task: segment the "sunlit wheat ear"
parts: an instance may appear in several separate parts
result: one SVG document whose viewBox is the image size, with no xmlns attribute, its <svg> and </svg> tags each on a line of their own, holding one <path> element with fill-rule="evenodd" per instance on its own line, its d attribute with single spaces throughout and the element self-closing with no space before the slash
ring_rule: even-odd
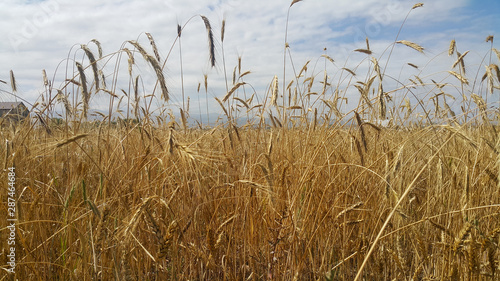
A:
<svg viewBox="0 0 500 281">
<path fill-rule="evenodd" d="M 353 70 L 343 67 L 345 68 L 341 68 L 351 74 L 352 76 L 356 76 L 356 74 Z"/>
<path fill-rule="evenodd" d="M 423 47 L 415 43 L 405 40 L 400 40 L 395 43 L 402 44 L 411 48 L 418 51 L 418 52 L 423 53 L 424 49 Z"/>
<path fill-rule="evenodd" d="M 303 0 L 293 0 L 290 5 L 291 8 L 294 4 L 295 4 L 302 1 Z"/>
<path fill-rule="evenodd" d="M 206 16 L 200 15 L 202 19 L 204 22 L 207 32 L 208 36 L 209 54 L 209 58 L 211 66 L 211 67 L 215 67 L 216 60 L 215 59 L 215 47 L 214 38 L 211 25 L 210 22 Z"/>
<path fill-rule="evenodd" d="M 481 80 L 482 83 L 487 77 L 488 81 L 488 86 L 490 94 L 494 93 L 493 92 L 494 86 L 494 82 L 492 70 L 496 65 L 492 65 L 488 66 L 485 66 L 486 70 L 486 71 Z M 497 68 L 498 70 L 498 65 Z M 498 72 L 497 73 L 498 75 Z"/>
<path fill-rule="evenodd" d="M 161 96 L 163 100 L 168 102 L 169 100 L 169 93 L 161 67 L 157 59 L 146 52 L 138 42 L 134 41 L 127 41 L 136 48 L 143 56 L 146 61 L 152 66 L 155 71 L 159 83 L 162 91 L 162 95 Z"/>
<path fill-rule="evenodd" d="M 412 8 L 413 9 L 415 9 L 423 6 L 425 4 L 421 3 L 419 3 L 415 4 Z"/>
<path fill-rule="evenodd" d="M 329 56 L 325 54 L 321 55 L 321 57 L 323 57 L 327 59 L 333 64 L 334 64 L 334 62 L 333 58 L 332 58 Z"/>
<path fill-rule="evenodd" d="M 456 42 L 454 38 L 450 43 L 448 51 L 448 55 L 450 56 L 454 54 L 456 47 Z"/>
<path fill-rule="evenodd" d="M 278 79 L 277 75 L 275 75 L 272 82 L 271 87 L 272 94 L 271 99 L 271 105 L 276 106 L 277 106 L 278 90 Z"/>
<path fill-rule="evenodd" d="M 462 246 L 465 240 L 466 240 L 472 229 L 472 223 L 471 225 L 468 221 L 463 227 L 460 232 L 454 243 L 453 248 L 453 253 L 456 254 L 458 249 Z"/>
<path fill-rule="evenodd" d="M 463 83 L 467 85 L 469 84 L 468 80 L 464 77 L 457 73 L 453 71 L 448 71 L 448 72 L 459 80 Z"/>
<path fill-rule="evenodd" d="M 228 93 L 226 94 L 222 100 L 222 102 L 226 102 L 233 93 L 240 87 L 246 84 L 245 82 L 240 82 L 238 83 L 232 87 Z"/>
<path fill-rule="evenodd" d="M 496 50 L 498 49 L 493 48 L 492 49 L 495 53 L 497 57 L 497 58 L 500 62 L 500 51 Z"/>
<path fill-rule="evenodd" d="M 90 98 L 90 93 L 88 92 L 87 85 L 86 77 L 82 66 L 79 62 L 76 62 L 76 66 L 79 73 L 80 79 L 80 84 L 82 91 L 83 112 L 83 116 L 87 119 L 88 105 Z"/>
<path fill-rule="evenodd" d="M 465 74 L 466 72 L 465 64 L 463 58 L 468 51 L 463 55 L 459 52 L 458 51 L 456 52 L 458 57 L 457 61 L 459 62 L 460 68 L 462 72 L 461 73 Z"/>
<path fill-rule="evenodd" d="M 10 70 L 10 79 L 12 91 L 15 93 L 17 92 L 17 85 L 15 77 L 13 70 Z"/>
<path fill-rule="evenodd" d="M 242 59 L 242 58 L 240 55 L 238 58 L 238 67 L 237 65 L 238 69 L 238 75 L 242 74 L 241 73 Z"/>
<path fill-rule="evenodd" d="M 134 115 L 137 119 L 138 118 L 138 114 L 139 100 L 140 99 L 138 91 L 139 91 L 139 80 L 140 76 L 138 75 L 135 80 L 134 87 Z"/>
<path fill-rule="evenodd" d="M 90 50 L 86 45 L 81 45 L 81 47 L 84 51 L 89 60 L 93 71 L 94 76 L 94 80 L 96 87 L 96 91 L 99 86 L 99 74 L 96 60 L 93 54 Z"/>
<path fill-rule="evenodd" d="M 81 134 L 69 138 L 65 140 L 58 143 L 57 143 L 56 147 L 60 147 L 76 141 L 79 139 L 83 138 L 89 135 L 87 134 Z"/>
<path fill-rule="evenodd" d="M 500 84 L 500 70 L 499 66 L 495 64 L 491 64 L 490 67 L 491 68 L 495 70 L 497 78 L 497 80 Z"/>
</svg>

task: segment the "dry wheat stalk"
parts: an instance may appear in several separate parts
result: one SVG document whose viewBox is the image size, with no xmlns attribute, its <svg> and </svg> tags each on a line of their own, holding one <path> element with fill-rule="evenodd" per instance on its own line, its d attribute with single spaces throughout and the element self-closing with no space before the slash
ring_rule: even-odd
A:
<svg viewBox="0 0 500 281">
<path fill-rule="evenodd" d="M 103 55 L 102 46 L 101 48 L 101 43 L 96 39 L 92 39 L 91 42 L 95 44 L 97 47 L 98 51 L 99 59 L 102 59 Z"/>
<path fill-rule="evenodd" d="M 81 86 L 82 92 L 83 112 L 83 116 L 87 119 L 88 105 L 90 98 L 90 94 L 87 89 L 87 83 L 86 78 L 83 67 L 82 66 L 79 62 L 76 62 L 76 66 L 80 76 Z"/>
<path fill-rule="evenodd" d="M 334 220 L 336 220 L 350 212 L 363 205 L 365 203 L 361 202 L 358 202 L 344 209 L 340 212 L 337 215 Z"/>
<path fill-rule="evenodd" d="M 456 49 L 456 42 L 454 38 L 450 43 L 448 51 L 448 55 L 450 56 L 453 55 Z"/>
<path fill-rule="evenodd" d="M 17 85 L 15 77 L 13 70 L 10 70 L 10 79 L 12 91 L 15 93 L 17 92 Z"/>
<path fill-rule="evenodd" d="M 277 106 L 278 90 L 278 79 L 277 75 L 275 75 L 271 84 L 271 89 L 272 93 L 271 100 L 271 105 L 276 106 Z"/>
<path fill-rule="evenodd" d="M 453 245 L 453 253 L 456 254 L 458 250 L 463 244 L 469 235 L 472 229 L 472 224 L 471 224 L 468 222 L 466 222 L 456 239 Z"/>
<path fill-rule="evenodd" d="M 211 67 L 215 67 L 216 60 L 215 59 L 215 47 L 214 38 L 211 25 L 210 24 L 209 19 L 202 15 L 200 15 L 205 25 L 207 31 L 208 37 L 209 52 L 209 56 Z"/>
<path fill-rule="evenodd" d="M 239 77 L 240 79 L 245 76 L 250 74 L 252 72 L 250 71 L 246 71 L 242 73 Z"/>
<path fill-rule="evenodd" d="M 418 52 L 423 53 L 424 49 L 423 47 L 415 43 L 405 40 L 400 40 L 395 43 L 402 44 L 411 48 L 418 51 Z"/>
<path fill-rule="evenodd" d="M 408 65 L 416 69 L 420 68 L 416 65 L 412 63 L 407 63 Z"/>
<path fill-rule="evenodd" d="M 83 49 L 90 62 L 93 71 L 94 77 L 94 82 L 96 86 L 96 91 L 99 86 L 99 74 L 96 60 L 93 54 L 90 50 L 86 45 L 81 45 L 81 49 Z"/>
<path fill-rule="evenodd" d="M 341 68 L 344 70 L 350 73 L 352 76 L 356 76 L 355 72 L 350 69 L 343 67 L 345 68 Z"/>
<path fill-rule="evenodd" d="M 226 116 L 229 118 L 229 116 L 228 112 L 224 106 L 222 101 L 220 100 L 216 97 L 215 98 L 215 99 L 219 104 L 223 110 Z"/>
<path fill-rule="evenodd" d="M 233 93 L 240 87 L 246 84 L 245 82 L 240 82 L 238 83 L 232 87 L 228 93 L 223 97 L 222 102 L 226 102 Z"/>
<path fill-rule="evenodd" d="M 146 61 L 152 66 L 155 71 L 156 75 L 162 91 L 162 95 L 160 96 L 166 101 L 170 100 L 169 99 L 169 93 L 163 73 L 159 61 L 152 56 L 148 54 L 145 50 L 138 42 L 134 41 L 127 41 L 136 48 L 143 56 Z"/>
<path fill-rule="evenodd" d="M 412 8 L 413 9 L 415 9 L 423 6 L 425 4 L 421 3 L 419 3 L 415 4 Z"/>
<path fill-rule="evenodd" d="M 458 63 L 461 63 L 462 66 L 464 64 L 463 59 L 469 52 L 470 51 L 467 51 L 463 53 L 464 54 L 459 55 L 458 59 L 456 60 L 452 66 L 452 68 L 455 68 Z"/>
<path fill-rule="evenodd" d="M 372 54 L 372 51 L 368 49 L 356 49 L 353 51 L 358 52 L 359 52 L 370 55 Z"/>
<path fill-rule="evenodd" d="M 145 33 L 148 38 L 149 41 L 152 47 L 152 49 L 157 61 L 160 63 L 161 61 L 161 59 L 155 42 L 154 39 L 150 33 L 147 32 Z"/>
<path fill-rule="evenodd" d="M 76 141 L 77 140 L 85 137 L 89 135 L 87 134 L 81 134 L 74 136 L 67 139 L 58 143 L 57 143 L 56 147 L 58 147 L 58 148 L 65 145 Z"/>
<path fill-rule="evenodd" d="M 72 107 L 71 107 L 67 97 L 61 90 L 56 90 L 58 91 L 57 98 L 58 101 L 63 103 L 64 107 L 66 111 L 69 115 L 72 115 L 73 109 L 72 111 Z"/>
<path fill-rule="evenodd" d="M 464 84 L 468 85 L 469 83 L 467 79 L 461 75 L 453 71 L 449 71 L 447 72 L 451 74 L 459 80 Z"/>
<path fill-rule="evenodd" d="M 244 100 L 240 98 L 236 97 L 233 97 L 233 99 L 238 101 L 244 105 L 247 110 L 251 108 L 250 107 L 248 103 Z M 239 106 L 241 105 L 236 105 Z"/>
<path fill-rule="evenodd" d="M 226 22 L 225 17 L 222 22 L 221 31 L 221 42 L 223 42 L 224 41 L 225 31 Z"/>
<path fill-rule="evenodd" d="M 128 71 L 130 76 L 132 76 L 132 68 L 135 63 L 135 60 L 133 55 L 131 51 L 127 48 L 123 48 L 123 52 L 124 51 L 127 53 L 128 57 Z"/>
<path fill-rule="evenodd" d="M 330 56 L 329 56 L 325 54 L 322 54 L 321 57 L 323 57 L 330 61 L 333 65 L 334 63 L 333 57 L 332 59 Z M 300 74 L 299 75 L 300 77 Z"/>
<path fill-rule="evenodd" d="M 499 52 L 496 48 L 492 48 L 493 52 L 495 52 L 496 55 L 498 60 L 500 61 L 500 50 Z"/>
</svg>

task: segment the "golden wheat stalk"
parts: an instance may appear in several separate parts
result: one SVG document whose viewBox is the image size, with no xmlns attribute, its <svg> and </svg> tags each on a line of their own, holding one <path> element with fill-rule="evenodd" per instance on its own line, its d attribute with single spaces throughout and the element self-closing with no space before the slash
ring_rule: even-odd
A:
<svg viewBox="0 0 500 281">
<path fill-rule="evenodd" d="M 453 55 L 456 49 L 456 42 L 454 38 L 450 43 L 448 51 L 448 55 L 450 56 Z"/>
<path fill-rule="evenodd" d="M 425 4 L 421 3 L 419 3 L 415 4 L 412 8 L 413 9 L 415 9 L 423 6 Z"/>
<path fill-rule="evenodd" d="M 145 51 L 145 50 L 138 42 L 134 41 L 127 41 L 136 48 L 143 56 L 146 61 L 152 66 L 155 71 L 156 75 L 162 91 L 162 95 L 161 96 L 164 100 L 168 102 L 169 100 L 169 93 L 163 73 L 159 61 Z"/>
<path fill-rule="evenodd" d="M 271 98 L 271 105 L 276 106 L 277 106 L 278 90 L 278 79 L 277 75 L 275 75 L 271 84 L 271 89 L 272 93 Z"/>
<path fill-rule="evenodd" d="M 424 48 L 421 46 L 415 43 L 405 40 L 400 40 L 395 43 L 402 44 L 411 48 L 421 53 L 424 53 Z"/>
<path fill-rule="evenodd" d="M 246 84 L 245 82 L 240 82 L 238 83 L 232 87 L 228 93 L 223 97 L 222 102 L 226 102 L 233 93 L 240 87 Z"/>
<path fill-rule="evenodd" d="M 351 74 L 352 76 L 356 76 L 356 73 L 352 70 L 344 67 L 344 68 L 341 69 L 344 70 Z"/>
<path fill-rule="evenodd" d="M 83 107 L 83 115 L 86 119 L 87 117 L 88 109 L 90 97 L 90 93 L 88 92 L 87 85 L 86 77 L 82 65 L 78 62 L 76 62 L 76 66 L 79 73 L 81 83 L 80 83 L 82 91 Z"/>
<path fill-rule="evenodd" d="M 58 143 L 57 143 L 56 147 L 58 148 L 60 147 L 76 141 L 89 135 L 87 134 L 81 134 L 74 136 L 67 139 Z"/>
<path fill-rule="evenodd" d="M 161 62 L 161 59 L 155 42 L 154 39 L 150 33 L 147 32 L 145 33 L 152 47 L 152 49 L 157 61 L 160 62 Z"/>
<path fill-rule="evenodd" d="M 452 66 L 452 68 L 455 68 L 457 64 L 461 63 L 463 66 L 463 60 L 465 56 L 470 52 L 468 51 L 465 52 L 459 56 L 457 60 L 456 60 Z"/>
<path fill-rule="evenodd" d="M 333 65 L 334 63 L 333 57 L 332 59 L 330 56 L 329 56 L 325 54 L 322 54 L 321 57 L 323 57 L 330 61 Z M 300 74 L 299 75 L 300 77 Z"/>
<path fill-rule="evenodd" d="M 67 97 L 61 90 L 58 90 L 57 99 L 60 102 L 62 102 L 68 115 L 72 115 L 73 109 L 72 111 L 72 107 L 71 107 Z"/>
<path fill-rule="evenodd" d="M 467 79 L 461 75 L 457 73 L 454 71 L 448 71 L 448 73 L 449 73 L 455 77 L 459 80 L 464 84 L 468 85 L 469 83 Z"/>
</svg>

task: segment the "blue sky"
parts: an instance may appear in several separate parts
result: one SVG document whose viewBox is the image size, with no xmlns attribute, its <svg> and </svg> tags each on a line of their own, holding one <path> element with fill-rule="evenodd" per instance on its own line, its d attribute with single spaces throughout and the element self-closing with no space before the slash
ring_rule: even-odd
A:
<svg viewBox="0 0 500 281">
<path fill-rule="evenodd" d="M 3 0 L 0 4 L 0 21 L 4 36 L 0 43 L 0 79 L 9 82 L 9 71 L 14 70 L 18 86 L 18 95 L 32 103 L 39 102 L 44 90 L 41 72 L 45 69 L 55 88 L 63 86 L 67 70 L 72 77 L 75 60 L 82 60 L 83 52 L 77 48 L 84 43 L 95 51 L 95 46 L 88 42 L 93 39 L 100 41 L 105 55 L 117 52 L 127 40 L 137 40 L 151 51 L 145 32 L 152 33 L 158 46 L 161 58 L 166 58 L 175 40 L 177 23 L 184 24 L 193 16 L 201 14 L 210 19 L 216 37 L 217 65 L 212 69 L 208 62 L 208 58 L 205 26 L 199 17 L 193 18 L 183 31 L 182 42 L 185 94 L 191 98 L 191 112 L 195 115 L 198 110 L 198 101 L 203 105 L 202 112 L 206 112 L 206 103 L 210 112 L 220 112 L 214 97 L 222 98 L 226 93 L 223 69 L 220 36 L 221 20 L 226 19 L 226 31 L 224 45 L 226 66 L 229 78 L 239 56 L 242 56 L 242 71 L 251 70 L 245 81 L 254 88 L 261 99 L 265 96 L 267 88 L 276 74 L 282 80 L 283 70 L 283 44 L 287 11 L 291 1 L 188 0 L 184 1 L 160 0 L 143 1 L 139 0 L 53 0 L 37 1 Z M 316 63 L 326 47 L 328 53 L 337 63 L 328 70 L 332 78 L 342 66 L 358 67 L 362 74 L 364 65 L 359 63 L 368 56 L 351 51 L 365 46 L 364 37 L 369 37 L 374 56 L 385 64 L 387 57 L 387 49 L 393 41 L 407 13 L 416 2 L 392 0 L 340 0 L 336 1 L 318 0 L 304 0 L 291 7 L 288 39 L 295 67 L 300 69 L 307 60 Z M 481 60 L 488 52 L 491 45 L 484 40 L 489 35 L 498 36 L 500 1 L 435 0 L 423 2 L 424 6 L 412 11 L 398 38 L 421 44 L 426 49 L 423 55 L 403 46 L 397 45 L 388 64 L 388 74 L 405 79 L 415 74 L 403 66 L 408 62 L 424 67 L 421 74 L 428 77 L 444 75 L 455 59 L 447 56 L 449 41 L 456 39 L 459 52 L 470 50 L 465 62 L 485 73 Z M 176 112 L 182 105 L 178 43 L 173 48 L 164 71 L 171 94 L 170 108 Z M 145 94 L 150 93 L 154 84 L 155 73 L 148 65 L 139 63 L 133 74 L 143 76 Z M 98 94 L 91 99 L 91 108 L 106 109 L 110 98 Z M 197 92 L 198 83 L 203 82 L 204 73 L 209 76 L 208 100 Z M 0 101 L 11 101 L 9 85 L 0 84 Z M 108 76 L 113 74 L 115 60 L 98 63 Z M 120 77 L 127 77 L 126 59 L 121 61 Z M 127 79 L 119 80 L 118 89 L 128 89 Z M 245 94 L 251 95 L 254 89 L 245 86 Z M 157 106 L 163 103 L 155 98 L 153 104 Z M 316 73 L 323 70 L 317 65 Z M 286 81 L 292 80 L 293 76 L 287 76 Z M 356 77 L 363 81 L 365 76 Z M 495 41 L 494 47 L 500 49 Z"/>
</svg>

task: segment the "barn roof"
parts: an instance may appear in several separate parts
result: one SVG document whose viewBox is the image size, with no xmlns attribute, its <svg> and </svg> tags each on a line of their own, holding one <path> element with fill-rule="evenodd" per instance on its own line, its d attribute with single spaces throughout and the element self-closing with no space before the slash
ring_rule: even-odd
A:
<svg viewBox="0 0 500 281">
<path fill-rule="evenodd" d="M 22 104 L 23 106 L 25 105 L 21 102 L 0 102 L 0 110 L 5 110 L 17 108 L 18 106 Z"/>
</svg>

